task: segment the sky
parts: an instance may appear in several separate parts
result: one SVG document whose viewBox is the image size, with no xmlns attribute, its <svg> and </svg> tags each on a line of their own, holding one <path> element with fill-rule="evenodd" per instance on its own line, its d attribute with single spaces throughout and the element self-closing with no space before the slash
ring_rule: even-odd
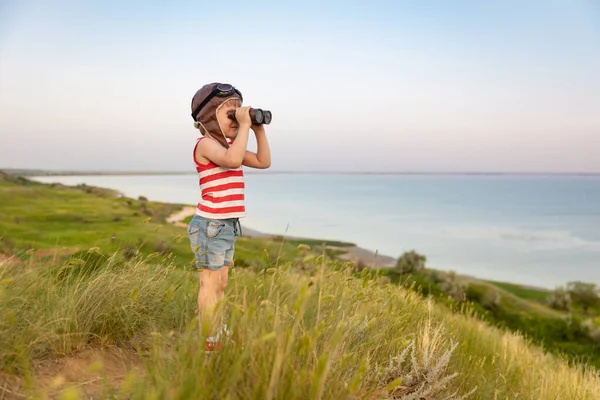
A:
<svg viewBox="0 0 600 400">
<path fill-rule="evenodd" d="M 600 2 L 594 1 L 337 1 L 169 2 L 147 1 L 0 1 L 0 168 L 94 171 L 195 171 L 191 153 L 197 136 L 189 110 L 192 96 L 202 85 L 214 81 L 231 83 L 242 91 L 246 105 L 272 110 L 274 120 L 267 128 L 274 171 L 399 172 L 535 172 L 600 173 Z M 249 149 L 257 149 L 252 136 Z"/>
</svg>

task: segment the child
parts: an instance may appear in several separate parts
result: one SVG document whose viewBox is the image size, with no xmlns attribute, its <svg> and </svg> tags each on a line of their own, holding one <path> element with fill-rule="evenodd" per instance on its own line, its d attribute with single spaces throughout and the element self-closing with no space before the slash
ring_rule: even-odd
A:
<svg viewBox="0 0 600 400">
<path fill-rule="evenodd" d="M 202 136 L 197 140 L 193 155 L 200 181 L 201 198 L 194 216 L 188 226 L 188 233 L 197 268 L 200 276 L 200 288 L 198 298 L 198 311 L 201 316 L 202 326 L 211 326 L 205 344 L 207 351 L 213 351 L 221 336 L 229 334 L 226 325 L 222 325 L 221 318 L 213 317 L 215 305 L 224 298 L 224 293 L 228 280 L 228 269 L 233 264 L 234 246 L 236 239 L 240 234 L 239 218 L 245 217 L 243 166 L 264 169 L 270 166 L 270 150 L 263 125 L 252 125 L 248 107 L 242 107 L 243 98 L 239 90 L 228 84 L 211 83 L 198 90 L 192 99 L 191 108 L 195 127 L 199 129 Z M 246 151 L 250 129 L 254 131 L 257 142 L 257 153 Z M 235 110 L 235 121 L 228 117 L 229 110 Z"/>
</svg>

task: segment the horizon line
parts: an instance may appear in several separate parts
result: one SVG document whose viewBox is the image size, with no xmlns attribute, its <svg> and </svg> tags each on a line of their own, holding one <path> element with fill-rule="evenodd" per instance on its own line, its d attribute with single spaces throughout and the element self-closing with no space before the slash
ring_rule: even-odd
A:
<svg viewBox="0 0 600 400">
<path fill-rule="evenodd" d="M 383 171 L 343 171 L 321 170 L 306 171 L 296 170 L 248 170 L 247 173 L 254 174 L 324 174 L 347 175 L 482 175 L 545 176 L 600 176 L 600 172 L 532 172 L 524 171 L 514 172 L 492 171 Z M 196 172 L 184 171 L 125 171 L 121 170 L 117 171 L 103 170 L 49 170 L 18 168 L 0 168 L 0 170 L 12 175 L 34 176 L 81 175 L 196 175 Z"/>
</svg>

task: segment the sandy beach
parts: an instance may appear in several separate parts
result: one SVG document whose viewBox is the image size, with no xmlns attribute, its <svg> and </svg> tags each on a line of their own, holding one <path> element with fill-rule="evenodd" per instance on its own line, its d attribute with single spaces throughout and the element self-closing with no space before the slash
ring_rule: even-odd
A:
<svg viewBox="0 0 600 400">
<path fill-rule="evenodd" d="M 358 264 L 373 267 L 378 267 L 389 268 L 395 265 L 397 259 L 384 255 L 378 254 L 374 251 L 356 246 L 350 247 L 330 247 L 347 251 L 347 253 L 339 257 Z M 186 226 L 183 220 L 195 214 L 196 208 L 192 206 L 187 206 L 167 217 L 167 223 L 182 227 Z M 279 236 L 258 231 L 248 227 L 242 223 L 243 236 L 247 237 L 264 238 Z M 289 239 L 301 239 L 303 238 L 287 237 Z"/>
</svg>

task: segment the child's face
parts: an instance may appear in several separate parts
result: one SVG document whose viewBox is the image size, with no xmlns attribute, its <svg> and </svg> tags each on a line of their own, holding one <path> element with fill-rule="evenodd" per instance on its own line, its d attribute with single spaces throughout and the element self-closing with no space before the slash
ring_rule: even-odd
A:
<svg viewBox="0 0 600 400">
<path fill-rule="evenodd" d="M 217 112 L 217 119 L 220 126 L 224 134 L 228 138 L 235 138 L 237 135 L 239 126 L 237 122 L 228 118 L 227 113 L 231 110 L 241 107 L 240 101 L 236 99 L 232 99 L 225 102 Z"/>
</svg>

